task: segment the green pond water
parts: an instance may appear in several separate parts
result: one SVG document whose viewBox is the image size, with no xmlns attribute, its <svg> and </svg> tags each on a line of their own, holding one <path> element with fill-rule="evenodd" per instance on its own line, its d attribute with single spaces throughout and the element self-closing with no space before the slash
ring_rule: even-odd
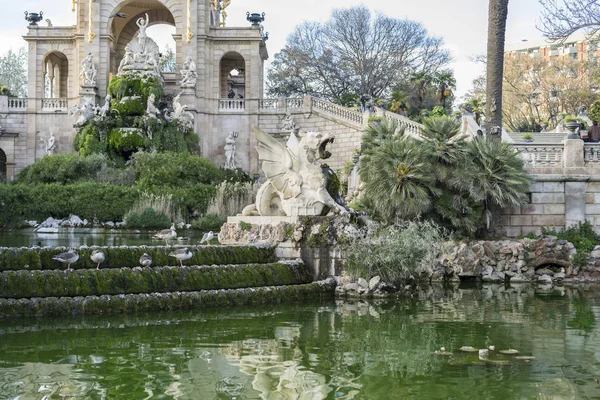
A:
<svg viewBox="0 0 600 400">
<path fill-rule="evenodd" d="M 62 246 L 66 247 L 93 246 L 119 246 L 126 245 L 130 246 L 153 245 L 165 245 L 165 241 L 156 240 L 152 239 L 153 233 L 146 232 L 136 233 L 124 231 L 125 232 L 113 232 L 101 230 L 78 228 L 62 228 L 56 233 L 36 233 L 31 230 L 9 231 L 0 231 L 0 247 L 29 247 L 37 245 L 43 247 L 47 246 L 52 247 Z M 203 232 L 182 230 L 178 232 L 181 240 L 175 240 L 169 241 L 169 245 L 178 245 L 197 244 L 202 237 Z"/>
<path fill-rule="evenodd" d="M 600 399 L 600 292 L 598 287 L 556 289 L 552 291 L 522 287 L 506 288 L 495 286 L 481 289 L 432 289 L 411 300 L 360 302 L 338 301 L 310 304 L 281 305 L 128 316 L 116 316 L 0 321 L 0 399 L 299 399 Z M 497 350 L 512 348 L 536 358 L 528 361 L 491 352 L 488 360 L 480 360 L 476 354 L 458 352 L 465 345 L 481 348 L 494 345 Z M 453 354 L 445 356 L 434 353 L 442 347 Z"/>
</svg>

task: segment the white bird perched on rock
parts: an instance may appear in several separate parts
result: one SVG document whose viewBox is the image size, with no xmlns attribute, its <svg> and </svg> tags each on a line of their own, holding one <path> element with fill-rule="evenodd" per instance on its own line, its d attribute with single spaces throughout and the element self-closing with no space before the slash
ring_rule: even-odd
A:
<svg viewBox="0 0 600 400">
<path fill-rule="evenodd" d="M 192 252 L 187 248 L 182 248 L 184 249 L 179 249 L 175 251 L 170 253 L 169 256 L 173 257 L 179 260 L 180 262 L 181 267 L 183 267 L 183 260 L 187 260 L 191 258 L 192 258 Z"/>
<path fill-rule="evenodd" d="M 173 223 L 171 227 L 171 228 L 160 231 L 156 233 L 153 237 L 155 239 L 161 240 L 165 240 L 167 247 L 168 245 L 168 240 L 171 239 L 176 239 L 177 237 L 177 233 L 175 229 L 175 225 Z"/>
<path fill-rule="evenodd" d="M 151 266 L 152 262 L 152 260 L 151 256 L 146 253 L 144 253 L 140 258 L 139 262 L 143 267 L 147 267 Z"/>
<path fill-rule="evenodd" d="M 62 263 L 67 264 L 67 271 L 70 271 L 70 265 L 78 261 L 79 257 L 79 254 L 74 250 L 70 250 L 67 252 L 58 254 L 51 259 L 56 260 Z"/>
<path fill-rule="evenodd" d="M 99 269 L 100 264 L 105 261 L 105 255 L 102 249 L 96 249 L 94 250 L 93 250 L 90 256 L 91 260 L 95 263 L 97 264 L 97 269 Z"/>
<path fill-rule="evenodd" d="M 210 241 L 214 238 L 214 234 L 212 231 L 208 231 L 210 232 L 204 234 L 200 242 L 200 244 L 207 242 L 209 246 L 210 245 Z"/>
</svg>

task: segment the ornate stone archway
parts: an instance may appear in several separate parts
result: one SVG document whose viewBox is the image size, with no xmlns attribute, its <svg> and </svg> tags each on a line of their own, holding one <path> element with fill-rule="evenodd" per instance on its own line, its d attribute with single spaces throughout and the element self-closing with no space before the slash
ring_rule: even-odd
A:
<svg viewBox="0 0 600 400">
<path fill-rule="evenodd" d="M 223 55 L 220 61 L 219 86 L 220 98 L 246 98 L 246 77 L 245 79 L 246 62 L 244 58 L 240 53 L 231 51 Z M 237 71 L 237 74 L 232 74 L 232 71 Z M 232 93 L 234 97 L 230 97 Z"/>
</svg>

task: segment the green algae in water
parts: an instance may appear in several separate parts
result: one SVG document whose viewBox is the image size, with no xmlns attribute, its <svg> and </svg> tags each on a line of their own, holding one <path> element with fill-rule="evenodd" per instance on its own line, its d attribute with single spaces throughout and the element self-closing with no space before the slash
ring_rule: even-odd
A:
<svg viewBox="0 0 600 400">
<path fill-rule="evenodd" d="M 590 310 L 600 309 L 599 288 L 566 289 L 550 303 L 529 287 L 498 288 L 478 290 L 436 289 L 415 299 L 347 302 L 339 301 L 306 302 L 285 305 L 231 306 L 213 309 L 91 317 L 0 320 L 0 394 L 7 398 L 147 398 L 150 391 L 156 398 L 215 399 L 303 398 L 308 399 L 522 399 L 537 398 L 590 399 L 597 397 L 600 388 L 595 379 L 600 363 L 591 350 L 600 346 L 600 331 L 595 326 L 578 329 L 568 325 L 576 308 L 573 299 L 584 299 Z M 481 349 L 492 345 L 499 349 L 515 348 L 530 358 L 524 360 L 490 353 L 489 360 L 479 360 L 477 354 L 462 353 L 457 350 L 467 344 Z M 190 305 L 226 303 L 232 299 L 224 291 L 218 296 L 204 293 L 188 300 Z M 153 300 L 158 308 L 173 300 L 173 293 Z M 121 306 L 100 295 L 97 300 L 115 311 Z M 442 358 L 434 353 L 442 347 L 454 355 Z M 61 304 L 57 301 L 53 306 L 60 312 Z"/>
</svg>

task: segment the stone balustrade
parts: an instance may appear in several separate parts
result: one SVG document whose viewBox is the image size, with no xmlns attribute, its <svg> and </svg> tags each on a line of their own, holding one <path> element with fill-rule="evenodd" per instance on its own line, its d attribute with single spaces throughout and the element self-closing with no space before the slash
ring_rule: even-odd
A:
<svg viewBox="0 0 600 400">
<path fill-rule="evenodd" d="M 351 110 L 345 107 L 332 103 L 328 101 L 312 97 L 312 105 L 314 109 L 331 115 L 358 125 L 363 125 L 363 114 L 359 112 Z"/>
<path fill-rule="evenodd" d="M 564 150 L 563 145 L 545 145 L 525 144 L 519 143 L 512 146 L 517 150 L 521 152 L 521 157 L 525 163 L 525 167 L 529 170 L 539 168 L 562 168 L 563 158 L 563 152 Z"/>
<path fill-rule="evenodd" d="M 285 104 L 287 109 L 296 109 L 304 107 L 304 99 L 300 98 L 286 98 Z"/>
<path fill-rule="evenodd" d="M 28 99 L 26 98 L 17 98 L 9 97 L 8 100 L 8 107 L 11 111 L 15 111 L 24 110 L 27 108 L 28 104 Z"/>
<path fill-rule="evenodd" d="M 60 110 L 67 111 L 68 111 L 68 99 L 64 98 L 46 98 L 42 99 L 42 109 Z"/>
<path fill-rule="evenodd" d="M 219 99 L 218 109 L 221 111 L 244 111 L 246 108 L 246 101 L 242 99 L 221 99 L 220 101 Z"/>
<path fill-rule="evenodd" d="M 277 110 L 279 107 L 279 100 L 277 99 L 260 99 L 259 102 L 259 110 Z"/>
</svg>

